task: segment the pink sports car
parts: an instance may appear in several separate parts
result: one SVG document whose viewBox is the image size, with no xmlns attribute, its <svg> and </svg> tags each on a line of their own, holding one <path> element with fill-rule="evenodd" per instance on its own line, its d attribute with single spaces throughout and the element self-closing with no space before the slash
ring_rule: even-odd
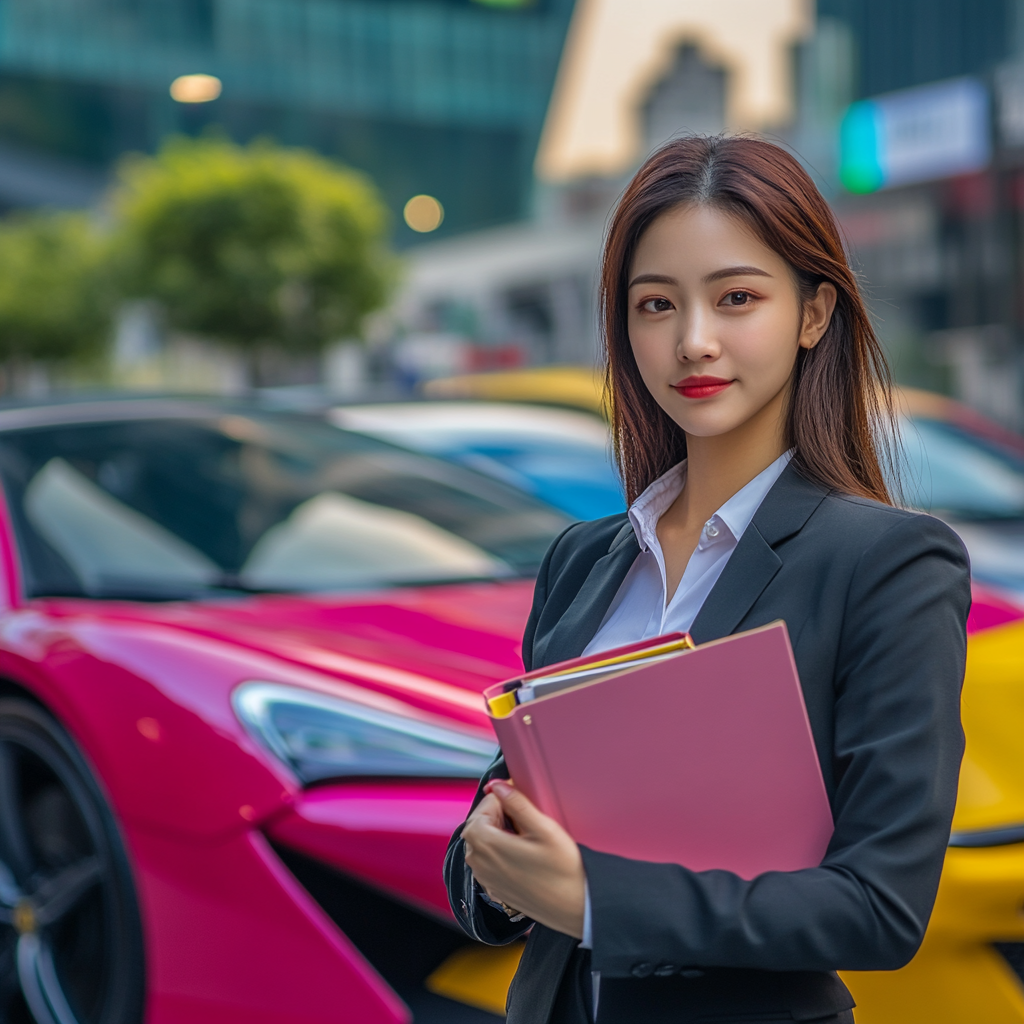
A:
<svg viewBox="0 0 1024 1024">
<path fill-rule="evenodd" d="M 0 410 L 0 791 L 0 1022 L 47 1024 L 297 1024 L 485 1021 L 496 1018 L 426 992 L 423 979 L 468 941 L 455 929 L 440 877 L 444 848 L 495 748 L 478 692 L 520 668 L 519 640 L 531 597 L 530 578 L 551 538 L 567 523 L 561 514 L 497 480 L 304 417 L 226 402 L 151 398 L 20 407 Z"/>
</svg>

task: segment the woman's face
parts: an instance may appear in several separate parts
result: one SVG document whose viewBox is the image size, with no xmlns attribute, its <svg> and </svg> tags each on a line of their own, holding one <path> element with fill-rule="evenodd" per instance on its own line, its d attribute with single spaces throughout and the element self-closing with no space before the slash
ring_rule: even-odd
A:
<svg viewBox="0 0 1024 1024">
<path fill-rule="evenodd" d="M 796 280 L 786 263 L 755 236 L 739 218 L 707 206 L 689 205 L 671 209 L 656 219 L 640 239 L 629 275 L 629 338 L 643 380 L 659 404 L 688 435 L 706 437 L 728 433 L 770 409 L 783 410 L 799 349 L 815 346 L 827 328 L 836 300 L 835 286 L 825 283 L 802 311 Z"/>
</svg>

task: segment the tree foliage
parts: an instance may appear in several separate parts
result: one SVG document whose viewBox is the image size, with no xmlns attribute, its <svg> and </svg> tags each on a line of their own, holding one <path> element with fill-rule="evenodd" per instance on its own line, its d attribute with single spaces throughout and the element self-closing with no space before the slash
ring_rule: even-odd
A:
<svg viewBox="0 0 1024 1024">
<path fill-rule="evenodd" d="M 334 339 L 359 335 L 364 316 L 385 302 L 394 265 L 385 244 L 387 210 L 369 180 L 308 151 L 282 148 L 264 140 L 242 147 L 222 137 L 205 136 L 198 139 L 173 138 L 153 157 L 133 156 L 122 162 L 111 205 L 115 226 L 118 278 L 125 296 L 156 299 L 162 305 L 171 326 L 253 350 L 281 345 L 291 350 L 315 350 Z"/>
<path fill-rule="evenodd" d="M 85 214 L 36 212 L 9 216 L 0 222 L 0 361 L 11 363 L 60 360 L 97 353 L 108 335 L 111 318 L 111 302 L 105 286 L 105 243 L 93 222 Z"/>
</svg>

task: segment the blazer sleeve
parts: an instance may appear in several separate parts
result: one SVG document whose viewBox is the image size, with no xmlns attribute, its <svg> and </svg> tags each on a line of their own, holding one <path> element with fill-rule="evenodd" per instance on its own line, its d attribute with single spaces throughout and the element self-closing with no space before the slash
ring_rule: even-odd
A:
<svg viewBox="0 0 1024 1024">
<path fill-rule="evenodd" d="M 482 891 L 465 862 L 465 844 L 462 838 L 463 821 L 450 839 L 444 863 L 444 877 L 451 908 L 461 927 L 474 939 L 488 944 L 499 945 L 512 941 L 527 931 L 534 922 L 526 917 L 515 923 L 501 910 L 490 905 L 480 898 Z M 545 555 L 538 573 L 531 611 L 525 631 L 523 645 L 523 659 L 527 670 L 532 669 L 532 648 L 538 620 L 545 604 L 552 561 L 556 548 L 567 533 L 579 524 L 572 524 L 555 538 Z M 510 778 L 503 756 L 499 754 L 482 777 L 470 808 L 470 813 L 482 799 L 484 786 L 493 778 Z"/>
<path fill-rule="evenodd" d="M 932 909 L 949 834 L 964 743 L 958 708 L 966 657 L 966 619 L 970 604 L 969 565 L 960 539 L 938 521 L 924 515 L 901 517 L 861 557 L 850 581 L 836 663 L 833 754 L 838 782 L 833 802 L 835 832 L 821 866 L 794 872 L 768 872 L 749 881 L 727 871 L 694 872 L 677 865 L 636 861 L 581 848 L 592 902 L 593 968 L 606 977 L 644 976 L 658 969 L 667 974 L 688 966 L 794 970 L 889 970 L 905 965 L 918 949 Z"/>
</svg>

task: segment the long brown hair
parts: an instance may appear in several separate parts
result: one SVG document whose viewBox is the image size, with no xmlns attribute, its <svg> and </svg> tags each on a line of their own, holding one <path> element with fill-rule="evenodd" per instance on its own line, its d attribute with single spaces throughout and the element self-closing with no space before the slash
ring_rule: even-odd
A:
<svg viewBox="0 0 1024 1024">
<path fill-rule="evenodd" d="M 794 464 L 805 477 L 835 491 L 892 503 L 880 460 L 891 470 L 895 453 L 890 373 L 847 260 L 833 212 L 799 162 L 780 147 L 751 137 L 685 137 L 668 143 L 646 161 L 623 194 L 613 215 L 604 251 L 601 286 L 603 328 L 607 354 L 606 395 L 611 413 L 615 451 L 630 503 L 661 474 L 686 456 L 684 431 L 659 406 L 641 378 L 628 337 L 628 274 L 641 235 L 662 212 L 687 203 L 710 205 L 741 218 L 767 246 L 790 264 L 804 302 L 814 296 L 820 283 L 830 281 L 838 291 L 837 305 L 825 334 L 813 349 L 800 349 L 787 416 L 787 447 L 795 448 Z"/>
</svg>

